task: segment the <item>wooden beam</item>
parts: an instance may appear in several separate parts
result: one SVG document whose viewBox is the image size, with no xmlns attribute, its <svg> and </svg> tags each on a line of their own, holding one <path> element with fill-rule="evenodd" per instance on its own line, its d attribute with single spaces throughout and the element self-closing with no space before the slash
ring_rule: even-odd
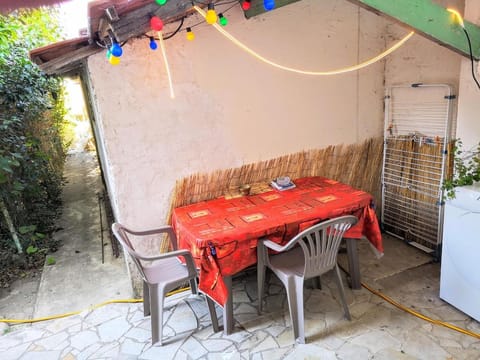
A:
<svg viewBox="0 0 480 360">
<path fill-rule="evenodd" d="M 64 73 L 70 71 L 76 67 L 81 65 L 82 61 L 89 56 L 99 52 L 103 50 L 103 49 L 95 45 L 89 45 L 70 52 L 66 52 L 66 53 L 54 59 L 39 65 L 40 69 L 49 75 L 54 74 L 59 75 Z"/>
<path fill-rule="evenodd" d="M 155 15 L 162 19 L 165 24 L 178 20 L 193 13 L 192 0 L 180 0 L 176 1 L 168 1 L 164 6 L 159 6 L 154 2 L 132 11 L 120 17 L 119 21 L 109 22 L 106 16 L 101 23 L 97 32 L 99 38 L 104 40 L 108 35 L 110 29 L 119 43 L 123 42 L 131 38 L 140 36 L 151 30 L 150 25 L 150 18 Z"/>
<path fill-rule="evenodd" d="M 246 18 L 250 18 L 261 14 L 267 12 L 264 7 L 264 1 L 262 0 L 251 0 L 251 6 L 249 10 L 245 11 L 245 16 Z M 275 7 L 272 11 L 288 4 L 299 1 L 300 0 L 276 0 L 275 3 Z M 241 4 L 244 0 L 238 0 Z"/>
<path fill-rule="evenodd" d="M 468 44 L 466 36 L 462 28 L 455 20 L 455 16 L 445 8 L 433 3 L 431 0 L 348 0 L 351 2 L 359 5 L 378 14 L 383 14 L 411 28 L 417 33 L 422 35 L 437 43 L 450 49 L 464 56 L 470 57 Z M 470 22 L 465 21 L 465 28 L 469 35 L 471 40 L 473 57 L 478 60 L 480 57 L 480 27 Z"/>
</svg>

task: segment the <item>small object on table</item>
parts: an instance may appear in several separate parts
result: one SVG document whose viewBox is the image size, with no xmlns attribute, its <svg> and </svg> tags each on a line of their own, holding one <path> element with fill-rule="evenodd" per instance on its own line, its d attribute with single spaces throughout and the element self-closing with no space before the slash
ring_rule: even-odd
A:
<svg viewBox="0 0 480 360">
<path fill-rule="evenodd" d="M 285 190 L 291 189 L 296 187 L 295 185 L 288 176 L 284 176 L 280 177 L 275 178 L 277 179 L 272 180 L 271 185 L 274 189 L 282 191 Z"/>
<path fill-rule="evenodd" d="M 244 196 L 246 196 L 250 194 L 251 186 L 249 185 L 241 185 L 239 188 L 240 193 Z"/>
</svg>

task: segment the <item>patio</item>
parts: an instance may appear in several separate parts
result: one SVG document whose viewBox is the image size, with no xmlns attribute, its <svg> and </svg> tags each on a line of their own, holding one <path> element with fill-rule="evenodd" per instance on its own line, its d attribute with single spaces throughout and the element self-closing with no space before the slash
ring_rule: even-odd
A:
<svg viewBox="0 0 480 360">
<path fill-rule="evenodd" d="M 144 317 L 142 304 L 112 304 L 71 317 L 24 326 L 12 327 L 11 332 L 0 338 L 1 359 L 251 359 L 296 359 L 301 358 L 320 359 L 477 359 L 480 351 L 480 341 L 474 337 L 421 320 L 391 305 L 364 288 L 354 291 L 347 289 L 347 297 L 352 317 L 351 323 L 344 319 L 340 304 L 336 300 L 336 286 L 329 273 L 322 278 L 322 290 L 305 289 L 306 329 L 307 345 L 294 345 L 284 290 L 273 276 L 271 281 L 264 313 L 259 316 L 256 311 L 256 282 L 255 271 L 246 271 L 233 279 L 235 328 L 232 335 L 226 336 L 221 332 L 213 333 L 207 309 L 202 297 L 185 292 L 168 297 L 165 317 L 167 321 L 164 331 L 165 346 L 150 346 L 150 319 Z M 377 261 L 365 240 L 359 243 L 362 282 L 392 298 L 403 305 L 431 318 L 445 321 L 475 333 L 480 333 L 480 324 L 439 299 L 439 263 L 431 263 L 431 257 L 397 239 L 384 234 L 385 256 Z M 340 263 L 346 263 L 346 254 L 340 254 Z"/>
</svg>

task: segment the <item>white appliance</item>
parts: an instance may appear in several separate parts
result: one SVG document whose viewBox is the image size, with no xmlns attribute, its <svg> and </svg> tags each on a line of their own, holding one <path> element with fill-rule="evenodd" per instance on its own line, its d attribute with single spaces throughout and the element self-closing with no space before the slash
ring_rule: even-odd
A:
<svg viewBox="0 0 480 360">
<path fill-rule="evenodd" d="M 456 198 L 448 201 L 445 205 L 444 222 L 441 265 L 440 297 L 444 300 L 478 321 L 480 321 L 480 182 L 474 185 L 456 188 Z"/>
</svg>

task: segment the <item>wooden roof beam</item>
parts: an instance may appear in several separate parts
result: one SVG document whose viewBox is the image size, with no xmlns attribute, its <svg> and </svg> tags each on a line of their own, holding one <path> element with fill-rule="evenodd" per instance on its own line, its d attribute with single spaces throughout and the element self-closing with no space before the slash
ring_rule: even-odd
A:
<svg viewBox="0 0 480 360">
<path fill-rule="evenodd" d="M 445 8 L 433 3 L 431 0 L 397 0 L 393 1 L 379 0 L 348 0 L 352 2 L 376 13 L 385 15 L 411 28 L 418 33 L 441 45 L 446 47 L 464 56 L 469 57 L 470 55 L 467 39 L 463 30 L 455 19 L 455 16 Z M 476 60 L 480 60 L 480 27 L 468 21 L 464 21 L 465 28 L 471 38 L 473 56 Z"/>
<path fill-rule="evenodd" d="M 180 19 L 194 12 L 191 0 L 179 0 L 177 1 L 168 1 L 164 6 L 159 6 L 154 2 L 120 16 L 119 20 L 111 22 L 106 15 L 99 24 L 99 28 L 97 34 L 100 40 L 108 38 L 110 30 L 118 42 L 124 42 L 131 38 L 140 36 L 151 30 L 150 25 L 150 18 L 155 15 L 159 17 L 166 24 Z"/>
</svg>

